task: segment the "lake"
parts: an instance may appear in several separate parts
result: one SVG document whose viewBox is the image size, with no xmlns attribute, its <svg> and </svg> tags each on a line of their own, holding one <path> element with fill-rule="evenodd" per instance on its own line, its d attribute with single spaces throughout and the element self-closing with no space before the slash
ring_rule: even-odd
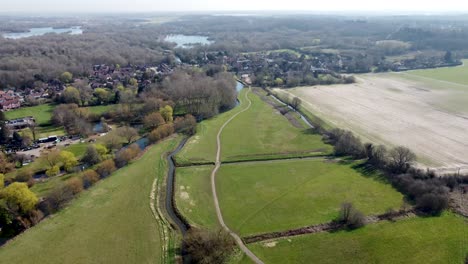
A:
<svg viewBox="0 0 468 264">
<path fill-rule="evenodd" d="M 207 36 L 189 35 L 182 35 L 178 34 L 176 35 L 170 35 L 166 36 L 164 40 L 168 42 L 173 42 L 177 44 L 176 48 L 191 48 L 192 46 L 200 44 L 201 45 L 208 45 L 213 43 L 213 41 L 210 41 Z"/>
<path fill-rule="evenodd" d="M 39 36 L 44 35 L 49 33 L 53 33 L 60 34 L 67 33 L 71 35 L 79 35 L 83 33 L 83 31 L 81 27 L 59 28 L 45 27 L 41 27 L 43 28 L 31 28 L 29 32 L 10 33 L 6 33 L 2 34 L 3 37 L 9 39 L 18 39 L 36 36 Z"/>
</svg>

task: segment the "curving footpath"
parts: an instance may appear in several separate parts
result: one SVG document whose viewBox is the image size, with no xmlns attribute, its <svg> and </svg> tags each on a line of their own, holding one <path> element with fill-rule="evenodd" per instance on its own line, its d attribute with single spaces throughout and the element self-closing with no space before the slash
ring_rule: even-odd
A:
<svg viewBox="0 0 468 264">
<path fill-rule="evenodd" d="M 253 261 L 258 264 L 263 264 L 263 262 L 253 253 L 247 248 L 241 238 L 237 234 L 230 230 L 228 226 L 225 224 L 220 208 L 216 190 L 216 185 L 215 180 L 216 174 L 221 164 L 220 158 L 221 154 L 221 142 L 220 137 L 224 128 L 236 117 L 240 114 L 246 111 L 250 108 L 252 103 L 248 96 L 248 95 L 252 88 L 249 88 L 245 95 L 246 99 L 248 102 L 248 106 L 239 112 L 234 115 L 224 123 L 218 132 L 217 137 L 217 150 L 215 166 L 211 174 L 211 184 L 213 196 L 217 217 L 220 224 L 234 239 L 242 251 Z"/>
</svg>

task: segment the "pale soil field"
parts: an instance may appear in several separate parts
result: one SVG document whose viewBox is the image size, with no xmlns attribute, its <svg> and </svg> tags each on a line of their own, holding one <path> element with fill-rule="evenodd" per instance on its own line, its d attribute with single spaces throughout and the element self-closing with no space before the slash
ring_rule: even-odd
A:
<svg viewBox="0 0 468 264">
<path fill-rule="evenodd" d="M 411 149 L 417 154 L 419 164 L 423 167 L 429 167 L 436 170 L 441 174 L 451 172 L 455 172 L 460 168 L 462 172 L 468 172 L 468 86 L 416 76 L 409 73 L 393 73 L 389 74 L 366 74 L 357 76 L 357 84 L 304 87 L 275 91 L 299 96 L 303 101 L 303 107 L 320 117 L 333 126 L 354 131 L 365 141 L 391 146 L 402 145 Z"/>
</svg>

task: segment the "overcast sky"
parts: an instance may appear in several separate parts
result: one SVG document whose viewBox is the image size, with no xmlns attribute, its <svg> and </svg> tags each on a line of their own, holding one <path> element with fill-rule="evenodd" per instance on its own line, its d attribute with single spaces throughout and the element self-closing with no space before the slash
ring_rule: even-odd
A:
<svg viewBox="0 0 468 264">
<path fill-rule="evenodd" d="M 228 1 L 218 0 L 0 0 L 0 12 L 26 12 L 30 13 L 73 12 L 142 12 L 165 11 L 245 11 L 249 10 L 254 11 L 263 10 L 272 11 L 276 10 L 293 11 L 380 11 L 384 12 L 393 11 L 416 11 L 423 12 L 468 11 L 468 0 L 363 0 L 275 0 L 271 1 L 241 0 Z"/>
</svg>

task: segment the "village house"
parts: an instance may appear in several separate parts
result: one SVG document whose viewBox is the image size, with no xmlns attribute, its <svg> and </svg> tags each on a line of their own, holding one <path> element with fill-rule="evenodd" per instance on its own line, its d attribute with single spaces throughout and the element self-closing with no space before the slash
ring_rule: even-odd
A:
<svg viewBox="0 0 468 264">
<path fill-rule="evenodd" d="M 10 90 L 8 91 L 0 91 L 0 110 L 5 111 L 18 108 L 22 106 L 20 101 L 21 97 L 17 95 L 14 91 Z"/>
<path fill-rule="evenodd" d="M 26 117 L 24 117 L 7 121 L 5 123 L 7 127 L 11 130 L 18 130 L 33 126 L 34 124 L 35 126 L 35 121 L 34 117 L 30 116 Z"/>
</svg>

